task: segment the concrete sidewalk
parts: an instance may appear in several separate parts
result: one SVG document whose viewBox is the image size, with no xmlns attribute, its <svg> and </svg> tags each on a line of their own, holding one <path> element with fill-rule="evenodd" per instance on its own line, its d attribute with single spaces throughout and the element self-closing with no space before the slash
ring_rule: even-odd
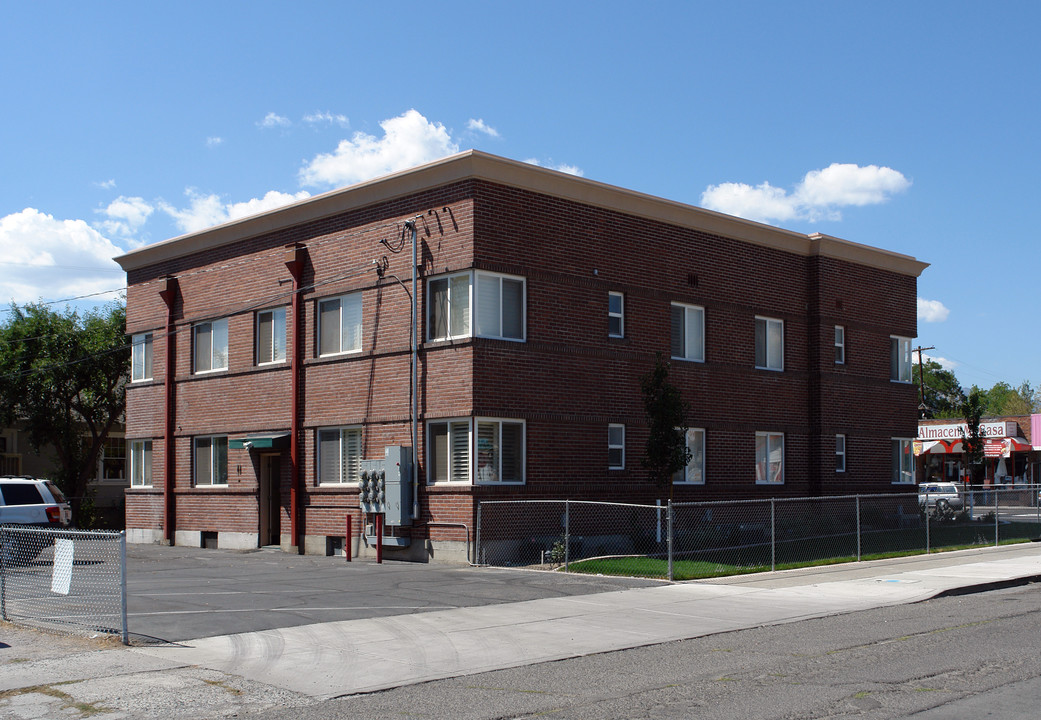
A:
<svg viewBox="0 0 1041 720">
<path fill-rule="evenodd" d="M 371 691 L 437 679 L 692 638 L 717 633 L 924 600 L 945 593 L 1000 586 L 1041 579 L 1041 544 L 1026 544 L 726 578 L 573 597 L 552 598 L 507 604 L 327 623 L 215 637 L 173 645 L 130 649 L 145 666 L 175 668 L 204 668 L 318 699 Z M 18 686 L 10 668 L 0 667 L 0 689 Z"/>
</svg>

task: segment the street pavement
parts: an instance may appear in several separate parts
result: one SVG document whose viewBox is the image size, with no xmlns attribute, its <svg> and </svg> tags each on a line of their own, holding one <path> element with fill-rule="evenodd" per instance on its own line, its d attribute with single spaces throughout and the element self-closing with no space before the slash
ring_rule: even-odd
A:
<svg viewBox="0 0 1041 720">
<path fill-rule="evenodd" d="M 99 718 L 108 710 L 132 717 L 144 707 L 170 718 L 208 716 L 233 707 L 235 711 L 318 702 L 330 698 L 446 678 L 549 661 L 925 600 L 939 595 L 999 587 L 1041 578 L 1041 544 L 1025 544 L 699 581 L 441 610 L 300 625 L 128 648 L 79 648 L 61 655 L 48 655 L 18 630 L 8 642 L 9 626 L 0 626 L 0 669 L 0 712 L 3 717 L 47 717 L 46 713 L 32 715 L 30 706 L 44 710 L 75 701 L 96 704 Z M 27 687 L 60 682 L 64 698 L 28 691 Z"/>
</svg>

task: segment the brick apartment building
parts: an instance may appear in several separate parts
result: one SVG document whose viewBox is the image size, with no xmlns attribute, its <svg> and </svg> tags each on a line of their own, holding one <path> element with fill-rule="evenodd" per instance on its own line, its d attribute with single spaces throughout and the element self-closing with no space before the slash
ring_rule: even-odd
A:
<svg viewBox="0 0 1041 720">
<path fill-rule="evenodd" d="M 464 558 L 478 500 L 519 498 L 590 499 L 651 502 L 670 493 L 648 483 L 641 462 L 646 433 L 639 379 L 652 368 L 658 351 L 672 358 L 671 378 L 690 405 L 688 441 L 694 458 L 670 490 L 675 501 L 892 491 L 913 480 L 917 395 L 910 381 L 911 345 L 916 333 L 916 278 L 927 265 L 907 256 L 818 234 L 803 235 L 470 150 L 443 160 L 130 252 L 117 259 L 128 273 L 127 330 L 134 342 L 133 381 L 128 388 L 127 427 L 131 484 L 125 499 L 129 540 L 243 548 L 271 544 L 317 554 L 341 547 L 349 514 L 357 536 L 367 524 L 359 508 L 358 470 L 393 446 L 418 447 L 414 484 L 403 464 L 405 519 L 390 529 L 399 558 Z M 410 346 L 411 292 L 417 293 L 418 347 Z M 418 281 L 414 287 L 410 221 L 415 221 Z M 415 416 L 410 391 L 413 352 L 416 358 Z"/>
</svg>

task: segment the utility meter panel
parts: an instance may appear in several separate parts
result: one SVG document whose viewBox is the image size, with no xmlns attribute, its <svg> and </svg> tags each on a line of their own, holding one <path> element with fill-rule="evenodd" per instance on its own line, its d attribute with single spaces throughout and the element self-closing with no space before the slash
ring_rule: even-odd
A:
<svg viewBox="0 0 1041 720">
<path fill-rule="evenodd" d="M 359 471 L 359 501 L 361 510 L 366 513 L 380 513 L 385 515 L 385 524 L 389 526 L 406 526 L 411 524 L 412 487 L 411 448 L 404 446 L 387 446 L 385 450 L 385 457 L 381 460 L 361 460 Z"/>
</svg>

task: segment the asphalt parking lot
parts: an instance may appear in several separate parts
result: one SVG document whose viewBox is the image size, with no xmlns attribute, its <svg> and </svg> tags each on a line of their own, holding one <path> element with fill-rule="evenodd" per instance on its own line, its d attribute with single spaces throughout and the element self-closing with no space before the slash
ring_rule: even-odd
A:
<svg viewBox="0 0 1041 720">
<path fill-rule="evenodd" d="M 568 574 L 528 570 L 395 562 L 345 561 L 343 557 L 299 556 L 275 550 L 235 551 L 149 545 L 127 545 L 128 623 L 133 642 L 166 642 L 343 620 L 350 620 L 595 593 L 662 584 L 658 581 Z"/>
</svg>

